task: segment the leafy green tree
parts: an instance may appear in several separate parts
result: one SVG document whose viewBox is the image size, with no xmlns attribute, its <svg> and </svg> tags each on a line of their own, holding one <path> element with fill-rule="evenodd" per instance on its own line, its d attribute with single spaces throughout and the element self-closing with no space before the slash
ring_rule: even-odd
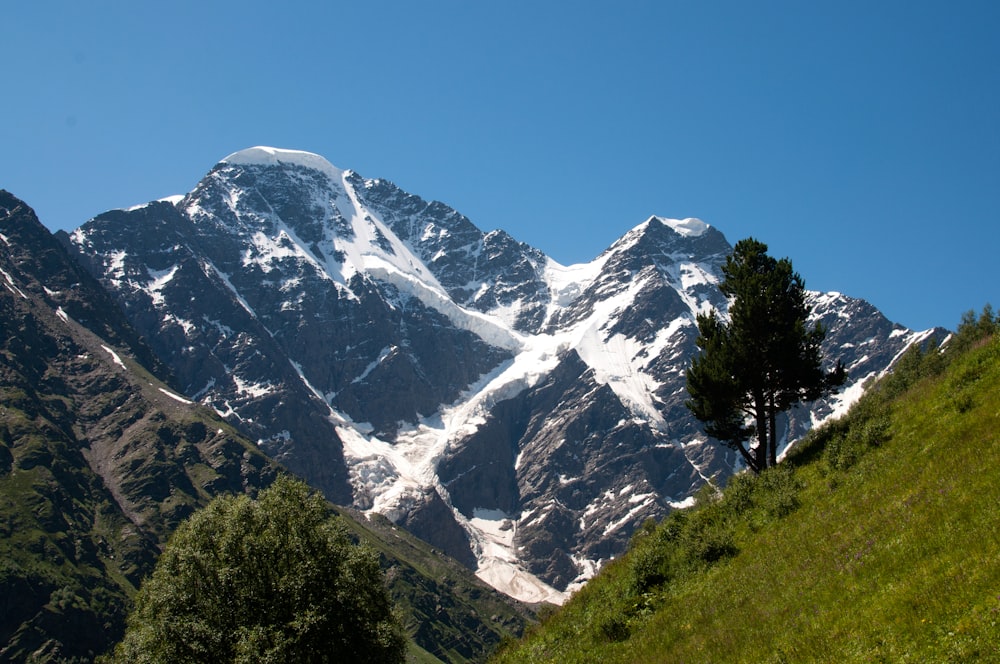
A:
<svg viewBox="0 0 1000 664">
<path fill-rule="evenodd" d="M 113 653 L 113 662 L 156 663 L 403 662 L 406 642 L 394 616 L 376 553 L 351 542 L 323 499 L 301 482 L 283 476 L 254 500 L 244 495 L 219 497 L 180 526 L 171 537 L 152 574 L 141 587 L 122 642 Z"/>
<path fill-rule="evenodd" d="M 992 305 L 986 304 L 983 308 L 981 314 L 977 317 L 974 310 L 969 310 L 963 314 L 957 331 L 946 343 L 946 352 L 952 356 L 960 355 L 975 345 L 996 334 L 1000 331 L 1000 317 L 994 311 Z"/>
<path fill-rule="evenodd" d="M 767 246 L 751 237 L 737 243 L 722 269 L 723 277 L 720 288 L 730 301 L 728 323 L 715 310 L 698 316 L 700 354 L 694 358 L 686 374 L 689 399 L 686 405 L 704 425 L 706 433 L 739 452 L 749 468 L 756 473 L 776 464 L 777 433 L 776 416 L 799 402 L 814 400 L 831 392 L 846 381 L 846 372 L 840 362 L 832 372 L 823 371 L 820 347 L 826 331 L 819 323 L 810 328 L 807 321 L 810 310 L 805 301 L 804 283 L 787 258 L 777 260 L 767 254 Z M 757 444 L 747 444 L 754 437 Z"/>
</svg>

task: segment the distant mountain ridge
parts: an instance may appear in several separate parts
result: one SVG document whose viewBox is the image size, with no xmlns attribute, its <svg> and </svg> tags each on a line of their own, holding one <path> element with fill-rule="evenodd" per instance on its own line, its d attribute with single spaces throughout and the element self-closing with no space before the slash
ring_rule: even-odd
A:
<svg viewBox="0 0 1000 664">
<path fill-rule="evenodd" d="M 113 296 L 188 397 L 210 406 L 276 458 L 339 503 L 381 513 L 475 569 L 481 578 L 521 599 L 558 601 L 605 561 L 621 552 L 637 525 L 681 505 L 710 477 L 726 478 L 736 467 L 735 455 L 707 440 L 684 406 L 684 370 L 696 348 L 695 314 L 728 306 L 717 287 L 722 263 L 732 247 L 720 231 L 702 221 L 649 217 L 589 263 L 565 267 L 501 231 L 484 232 L 445 204 L 424 201 L 386 181 L 365 179 L 310 153 L 260 147 L 228 155 L 184 198 L 104 213 L 61 239 Z M 845 391 L 786 417 L 786 444 L 856 397 L 864 380 L 885 370 L 904 349 L 936 331 L 914 332 L 892 323 L 868 303 L 836 293 L 810 293 L 814 314 L 829 330 L 823 354 L 851 370 Z"/>
</svg>

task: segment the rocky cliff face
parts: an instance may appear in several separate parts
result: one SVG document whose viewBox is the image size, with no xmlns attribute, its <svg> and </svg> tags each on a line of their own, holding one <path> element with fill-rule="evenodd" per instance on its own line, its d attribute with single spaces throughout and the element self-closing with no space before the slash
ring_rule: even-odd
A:
<svg viewBox="0 0 1000 664">
<path fill-rule="evenodd" d="M 402 191 L 384 180 L 367 180 L 308 153 L 254 147 L 225 158 L 183 199 L 100 215 L 63 240 L 105 286 L 190 398 L 208 406 L 334 500 L 386 515 L 477 570 L 481 578 L 526 600 L 558 599 L 623 548 L 636 525 L 684 503 L 708 477 L 724 480 L 737 466 L 735 455 L 707 440 L 684 407 L 684 371 L 695 349 L 696 313 L 727 306 L 717 287 L 720 266 L 732 248 L 720 231 L 698 220 L 647 219 L 587 265 L 562 266 L 499 230 L 485 234 L 455 210 Z M 814 316 L 829 328 L 824 356 L 850 366 L 851 382 L 842 394 L 794 412 L 786 419 L 786 443 L 853 398 L 863 380 L 884 370 L 904 348 L 926 336 L 892 324 L 867 303 L 837 294 L 814 294 Z"/>
</svg>

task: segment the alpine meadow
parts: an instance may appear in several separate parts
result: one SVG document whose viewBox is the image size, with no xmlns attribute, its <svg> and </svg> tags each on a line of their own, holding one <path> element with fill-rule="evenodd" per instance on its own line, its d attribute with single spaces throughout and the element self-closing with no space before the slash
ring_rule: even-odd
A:
<svg viewBox="0 0 1000 664">
<path fill-rule="evenodd" d="M 914 347 L 845 415 L 810 432 L 775 468 L 732 476 L 724 490 L 707 485 L 692 508 L 675 512 L 659 523 L 649 522 L 637 532 L 627 553 L 609 565 L 558 612 L 549 615 L 520 642 L 510 644 L 492 660 L 497 663 L 540 662 L 992 662 L 1000 661 L 1000 333 L 1000 323 L 989 306 L 978 317 L 971 311 L 943 346 Z"/>
</svg>

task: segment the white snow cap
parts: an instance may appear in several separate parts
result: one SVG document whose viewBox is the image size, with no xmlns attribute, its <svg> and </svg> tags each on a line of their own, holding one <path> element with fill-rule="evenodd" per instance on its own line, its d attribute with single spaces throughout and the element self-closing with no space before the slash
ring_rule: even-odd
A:
<svg viewBox="0 0 1000 664">
<path fill-rule="evenodd" d="M 647 221 L 648 224 L 656 220 L 669 227 L 684 237 L 696 237 L 700 236 L 709 228 L 708 224 L 697 218 L 688 218 L 681 220 L 660 217 L 653 215 Z"/>
<path fill-rule="evenodd" d="M 310 152 L 276 148 L 264 146 L 257 146 L 235 152 L 224 158 L 221 162 L 238 165 L 267 165 L 290 164 L 297 165 L 321 171 L 333 178 L 338 178 L 342 175 L 343 171 L 334 166 L 322 156 Z"/>
</svg>

